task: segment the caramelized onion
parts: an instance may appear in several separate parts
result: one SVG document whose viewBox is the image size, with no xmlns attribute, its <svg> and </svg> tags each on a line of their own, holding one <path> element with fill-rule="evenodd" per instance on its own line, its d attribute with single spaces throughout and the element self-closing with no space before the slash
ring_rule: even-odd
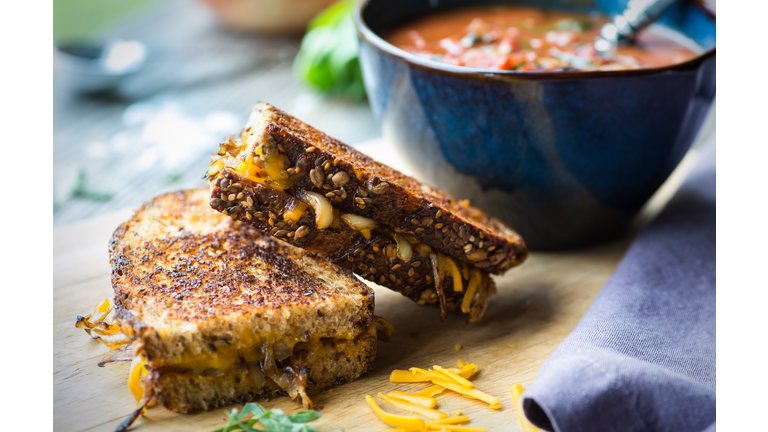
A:
<svg viewBox="0 0 768 432">
<path fill-rule="evenodd" d="M 99 367 L 104 367 L 108 363 L 115 362 L 132 361 L 133 357 L 133 345 L 127 345 L 119 348 L 110 350 L 107 354 L 103 356 L 101 361 L 98 364 Z"/>
<path fill-rule="evenodd" d="M 333 220 L 331 224 L 331 228 L 336 229 L 340 229 L 341 227 L 341 221 L 340 217 L 341 213 L 338 209 L 334 208 L 333 211 Z"/>
<path fill-rule="evenodd" d="M 479 321 L 482 317 L 487 309 L 487 306 L 495 290 L 495 284 L 488 274 L 488 273 L 482 271 L 482 280 L 478 289 L 478 293 L 477 298 L 472 308 L 467 320 L 468 323 L 473 323 Z"/>
<path fill-rule="evenodd" d="M 306 384 L 308 376 L 308 369 L 299 367 L 298 363 L 295 367 L 289 366 L 280 371 L 277 367 L 273 350 L 269 343 L 265 341 L 262 346 L 262 352 L 265 358 L 260 362 L 261 370 L 265 377 L 269 378 L 290 395 L 292 399 L 301 398 L 306 409 L 311 408 L 312 404 L 306 393 Z"/>
<path fill-rule="evenodd" d="M 435 283 L 435 289 L 440 301 L 441 316 L 441 320 L 444 321 L 447 319 L 447 304 L 443 287 L 445 272 L 445 267 L 441 257 L 434 253 L 431 253 L 430 258 L 432 264 Z"/>
<path fill-rule="evenodd" d="M 419 243 L 415 245 L 414 244 L 413 249 L 423 258 L 429 258 L 429 257 L 432 252 L 432 251 L 431 247 L 423 243 Z"/>
<path fill-rule="evenodd" d="M 252 363 L 246 363 L 247 368 L 249 376 L 256 387 L 260 389 L 266 384 L 266 379 L 258 364 Z"/>
<path fill-rule="evenodd" d="M 395 332 L 394 328 L 384 317 L 373 315 L 373 322 L 380 324 L 382 328 L 381 332 L 377 330 L 377 339 L 387 342 Z"/>
<path fill-rule="evenodd" d="M 76 328 L 84 329 L 91 337 L 98 340 L 109 348 L 114 349 L 130 344 L 132 341 L 129 337 L 122 333 L 114 311 L 113 300 L 108 298 L 98 304 L 95 308 L 93 313 L 86 316 L 77 316 L 76 323 Z"/>
<path fill-rule="evenodd" d="M 262 354 L 264 358 L 260 363 L 261 369 L 265 376 L 271 378 L 275 377 L 278 371 L 277 366 L 275 362 L 273 350 L 267 341 L 265 341 L 262 346 Z"/>
<path fill-rule="evenodd" d="M 224 158 L 220 158 L 213 162 L 212 162 L 207 173 L 205 177 L 209 179 L 213 178 L 214 177 L 220 172 L 224 165 Z"/>
<path fill-rule="evenodd" d="M 273 348 L 274 356 L 276 361 L 281 361 L 291 356 L 293 350 L 286 341 L 280 341 L 276 343 Z"/>
<path fill-rule="evenodd" d="M 341 220 L 353 229 L 357 231 L 366 230 L 374 230 L 377 226 L 376 222 L 371 219 L 361 216 L 354 214 L 349 213 L 341 215 Z"/>
<path fill-rule="evenodd" d="M 309 409 L 312 408 L 312 403 L 306 393 L 306 386 L 308 375 L 308 368 L 304 367 L 302 368 L 297 365 L 293 367 L 291 366 L 284 368 L 281 379 L 287 380 L 287 387 L 283 388 L 294 401 L 297 397 L 301 398 L 305 409 Z"/>
<path fill-rule="evenodd" d="M 411 245 L 406 238 L 401 235 L 397 233 L 393 233 L 393 236 L 397 244 L 397 256 L 406 263 L 411 259 L 413 254 Z"/>
<path fill-rule="evenodd" d="M 318 229 L 324 229 L 330 226 L 333 222 L 334 216 L 333 218 L 334 209 L 328 200 L 318 193 L 309 191 L 298 191 L 297 196 L 303 201 L 313 207 L 315 214 L 315 221 Z"/>
</svg>

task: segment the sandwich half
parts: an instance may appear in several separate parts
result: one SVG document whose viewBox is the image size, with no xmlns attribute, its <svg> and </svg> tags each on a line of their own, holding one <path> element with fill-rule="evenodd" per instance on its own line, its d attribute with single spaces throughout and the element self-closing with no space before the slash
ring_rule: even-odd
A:
<svg viewBox="0 0 768 432">
<path fill-rule="evenodd" d="M 523 262 L 527 255 L 527 248 L 522 238 L 508 226 L 476 209 L 374 160 L 268 104 L 258 103 L 239 137 L 233 137 L 220 145 L 206 176 L 211 183 L 210 207 L 237 220 L 255 227 L 283 241 L 319 254 L 367 279 L 397 291 L 417 302 L 440 307 L 444 320 L 447 312 L 460 306 L 472 323 L 481 317 L 495 288 L 489 274 L 500 274 Z"/>
<path fill-rule="evenodd" d="M 377 333 L 373 291 L 347 270 L 334 265 L 326 259 L 269 238 L 260 231 L 210 209 L 208 189 L 196 189 L 161 195 L 145 203 L 132 217 L 115 231 L 109 247 L 114 295 L 114 311 L 121 331 L 133 341 L 135 359 L 128 385 L 144 406 L 152 400 L 171 410 L 186 413 L 285 394 L 312 405 L 305 391 L 345 383 L 370 370 L 376 353 Z"/>
</svg>

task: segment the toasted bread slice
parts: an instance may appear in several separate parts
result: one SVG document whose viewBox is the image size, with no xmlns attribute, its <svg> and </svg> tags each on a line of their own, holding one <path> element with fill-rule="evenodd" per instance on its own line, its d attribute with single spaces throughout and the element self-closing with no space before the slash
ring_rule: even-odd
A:
<svg viewBox="0 0 768 432">
<path fill-rule="evenodd" d="M 502 273 L 525 259 L 527 251 L 524 241 L 509 227 L 479 211 L 369 158 L 355 150 L 269 105 L 261 103 L 257 105 L 239 139 L 233 138 L 222 144 L 206 176 L 212 181 L 210 206 L 236 219 L 256 227 L 292 244 L 320 254 L 370 280 L 402 293 L 418 303 L 439 306 L 444 314 L 466 300 L 471 268 L 482 269 L 478 294 L 485 290 L 493 291 L 493 284 L 487 272 Z M 483 315 L 489 295 L 479 295 L 469 319 L 472 323 Z"/>
<path fill-rule="evenodd" d="M 242 133 L 240 141 L 231 140 L 220 147 L 219 155 L 223 157 L 213 163 L 208 175 L 213 180 L 220 179 L 222 174 L 231 173 L 233 180 L 227 191 L 212 189 L 212 198 L 227 197 L 214 208 L 221 211 L 241 202 L 236 196 L 243 191 L 231 185 L 248 179 L 295 196 L 302 191 L 311 191 L 325 196 L 333 207 L 344 213 L 360 215 L 404 233 L 454 259 L 495 274 L 500 274 L 523 261 L 527 255 L 527 248 L 522 238 L 513 230 L 498 220 L 441 192 L 374 160 L 337 140 L 266 103 L 258 103 L 254 109 Z M 227 198 L 234 193 L 233 200 Z"/>
<path fill-rule="evenodd" d="M 115 231 L 109 246 L 116 311 L 123 332 L 134 340 L 135 352 L 154 374 L 149 384 L 156 400 L 171 410 L 182 412 L 202 410 L 287 392 L 293 397 L 301 397 L 307 401 L 304 389 L 321 388 L 355 379 L 371 368 L 376 349 L 373 291 L 347 270 L 337 267 L 327 260 L 289 245 L 272 240 L 259 231 L 212 210 L 207 189 L 199 189 L 162 195 L 146 203 L 125 223 Z"/>
</svg>

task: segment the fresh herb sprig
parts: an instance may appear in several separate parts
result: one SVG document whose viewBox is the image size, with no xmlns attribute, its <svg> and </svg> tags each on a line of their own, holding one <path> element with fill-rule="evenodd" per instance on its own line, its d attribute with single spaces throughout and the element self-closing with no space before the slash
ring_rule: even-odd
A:
<svg viewBox="0 0 768 432">
<path fill-rule="evenodd" d="M 113 198 L 113 194 L 109 193 L 95 192 L 86 187 L 86 173 L 84 169 L 79 169 L 77 180 L 69 195 L 73 198 L 77 198 L 94 201 L 108 201 Z"/>
<path fill-rule="evenodd" d="M 343 0 L 333 4 L 316 16 L 310 24 L 302 42 L 300 50 L 294 61 L 294 70 L 301 80 L 323 93 L 341 95 L 351 100 L 359 101 L 365 97 L 365 90 L 359 62 L 359 47 L 352 14 L 355 6 L 355 0 Z"/>
<path fill-rule="evenodd" d="M 263 432 L 264 430 L 268 432 L 320 432 L 315 428 L 307 425 L 306 423 L 316 420 L 321 417 L 320 413 L 314 410 L 307 410 L 301 411 L 289 416 L 280 409 L 265 410 L 262 406 L 257 403 L 246 403 L 241 411 L 236 408 L 225 412 L 229 419 L 225 427 L 213 432 L 227 432 L 241 430 L 248 432 Z M 264 426 L 265 430 L 254 428 L 255 423 L 260 423 Z"/>
</svg>

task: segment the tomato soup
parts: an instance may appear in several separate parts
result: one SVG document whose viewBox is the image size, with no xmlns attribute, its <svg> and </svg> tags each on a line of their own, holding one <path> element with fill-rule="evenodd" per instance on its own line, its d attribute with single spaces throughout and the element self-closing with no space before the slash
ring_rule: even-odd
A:
<svg viewBox="0 0 768 432">
<path fill-rule="evenodd" d="M 664 66 L 685 61 L 697 55 L 694 51 L 670 39 L 648 30 L 641 31 L 634 44 L 618 47 L 617 53 L 609 59 L 600 56 L 593 45 L 601 27 L 610 20 L 606 16 L 581 14 L 519 6 L 477 6 L 461 8 L 433 14 L 408 23 L 396 29 L 385 37 L 388 42 L 415 55 L 443 63 L 480 69 L 520 71 L 524 72 L 547 71 L 583 71 L 632 69 Z"/>
</svg>

